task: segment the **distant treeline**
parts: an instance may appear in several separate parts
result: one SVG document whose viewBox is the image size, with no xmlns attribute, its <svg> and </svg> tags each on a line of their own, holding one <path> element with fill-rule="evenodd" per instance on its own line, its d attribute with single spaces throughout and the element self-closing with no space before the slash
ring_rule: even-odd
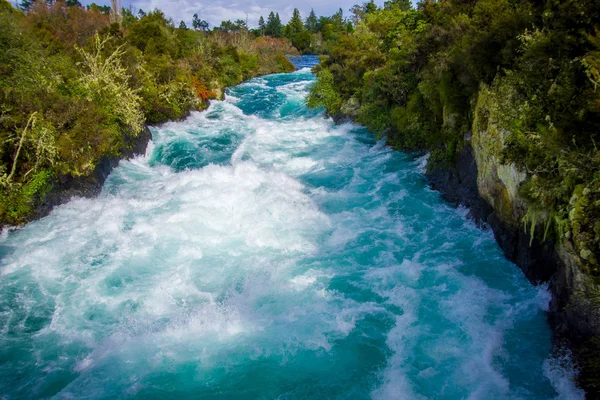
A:
<svg viewBox="0 0 600 400">
<path fill-rule="evenodd" d="M 318 17 L 312 8 L 309 15 L 303 19 L 298 9 L 294 8 L 292 18 L 284 26 L 278 13 L 271 11 L 266 20 L 262 15 L 258 23 L 258 27 L 250 28 L 247 21 L 241 19 L 222 21 L 220 25 L 213 27 L 211 31 L 230 32 L 248 32 L 257 37 L 288 38 L 300 52 L 307 54 L 322 54 L 327 53 L 329 44 L 335 41 L 341 34 L 352 32 L 354 28 L 353 22 L 358 21 L 358 16 L 362 11 L 358 5 L 351 10 L 354 15 L 351 19 L 344 18 L 344 13 L 342 9 L 331 16 L 322 16 Z M 210 27 L 208 23 L 200 18 L 198 14 L 194 14 L 192 24 L 193 29 L 201 31 L 209 31 Z M 186 28 L 185 21 L 180 21 L 180 28 Z M 125 11 L 125 15 L 131 15 L 130 11 Z"/>
<path fill-rule="evenodd" d="M 331 16 L 317 16 L 313 9 L 304 20 L 298 9 L 294 9 L 291 19 L 284 26 L 278 13 L 271 11 L 266 20 L 262 15 L 258 23 L 258 27 L 250 28 L 247 21 L 242 19 L 222 21 L 220 25 L 211 28 L 208 22 L 200 18 L 197 14 L 193 14 L 192 29 L 207 32 L 221 32 L 230 33 L 247 32 L 257 37 L 288 38 L 296 49 L 305 54 L 323 54 L 328 52 L 329 45 L 339 38 L 340 34 L 352 32 L 354 28 L 353 21 L 357 21 L 356 17 L 348 19 L 344 17 L 344 13 L 341 8 Z M 123 9 L 124 25 L 136 18 L 130 10 Z M 185 22 L 181 20 L 179 27 L 183 29 L 187 29 Z M 143 10 L 138 10 L 138 17 L 145 14 Z"/>
<path fill-rule="evenodd" d="M 275 12 L 270 12 L 266 19 L 261 15 L 257 27 L 251 28 L 246 20 L 238 19 L 234 21 L 228 20 L 224 21 L 218 26 L 211 27 L 209 23 L 196 13 L 192 19 L 192 26 L 188 27 L 183 19 L 178 25 L 178 29 L 191 29 L 204 32 L 214 32 L 235 33 L 246 32 L 258 37 L 262 36 L 276 38 L 288 38 L 301 53 L 310 54 L 326 54 L 331 43 L 339 38 L 340 34 L 351 33 L 356 23 L 368 12 L 378 8 L 373 1 L 360 5 L 355 5 L 350 10 L 351 15 L 346 18 L 342 7 L 331 16 L 317 16 L 313 8 L 307 17 L 303 19 L 298 9 L 294 8 L 292 18 L 284 25 L 279 14 Z M 123 8 L 121 12 L 122 24 L 125 29 L 148 14 L 145 10 L 140 9 L 136 12 L 131 8 Z M 109 16 L 112 10 L 110 6 L 101 6 L 96 3 L 92 3 L 85 8 L 90 11 L 94 11 Z M 34 5 L 35 1 L 31 0 L 23 0 L 18 4 L 22 10 L 27 11 Z M 79 0 L 68 0 L 64 3 L 69 7 L 83 7 Z M 51 4 L 54 0 L 46 0 L 46 4 Z"/>
</svg>

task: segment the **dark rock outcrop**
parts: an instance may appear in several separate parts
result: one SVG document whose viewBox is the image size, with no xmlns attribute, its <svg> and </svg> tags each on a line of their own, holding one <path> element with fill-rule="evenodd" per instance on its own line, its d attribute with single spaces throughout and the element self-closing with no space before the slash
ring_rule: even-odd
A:
<svg viewBox="0 0 600 400">
<path fill-rule="evenodd" d="M 434 166 L 428 168 L 427 175 L 432 187 L 440 192 L 441 196 L 450 203 L 463 205 L 469 209 L 469 216 L 475 220 L 478 224 L 490 227 L 494 233 L 496 239 L 504 253 L 506 258 L 518 265 L 532 283 L 537 284 L 548 281 L 558 270 L 562 262 L 558 256 L 553 244 L 548 241 L 541 243 L 538 239 L 531 240 L 531 236 L 520 226 L 515 226 L 504 222 L 489 203 L 480 196 L 477 182 L 478 174 L 477 164 L 470 144 L 466 143 L 460 152 L 454 165 Z"/>
<path fill-rule="evenodd" d="M 518 265 L 533 284 L 547 283 L 553 297 L 549 305 L 548 320 L 553 331 L 555 343 L 562 346 L 567 345 L 573 352 L 576 361 L 580 361 L 582 382 L 588 398 L 600 398 L 597 388 L 588 387 L 585 383 L 593 372 L 586 369 L 585 355 L 590 339 L 597 337 L 600 327 L 598 311 L 586 303 L 579 301 L 574 288 L 582 285 L 581 282 L 587 278 L 578 270 L 579 260 L 574 259 L 570 250 L 563 245 L 557 246 L 550 241 L 542 242 L 537 239 L 531 240 L 530 234 L 525 231 L 522 225 L 517 225 L 506 222 L 480 194 L 478 183 L 478 168 L 471 142 L 466 142 L 453 165 L 428 165 L 427 176 L 433 189 L 438 190 L 443 198 L 450 203 L 467 207 L 470 215 L 476 222 L 491 229 L 499 245 L 508 259 Z"/>
<path fill-rule="evenodd" d="M 146 128 L 135 137 L 130 137 L 124 145 L 120 152 L 120 156 L 106 157 L 101 160 L 91 174 L 87 176 L 75 177 L 65 175 L 57 177 L 53 183 L 52 188 L 39 203 L 35 205 L 35 210 L 31 219 L 33 220 L 41 218 L 49 214 L 54 207 L 65 203 L 74 197 L 80 197 L 91 198 L 97 196 L 101 191 L 104 183 L 112 171 L 119 163 L 123 159 L 130 159 L 137 155 L 144 154 L 152 135 L 147 126 Z"/>
</svg>

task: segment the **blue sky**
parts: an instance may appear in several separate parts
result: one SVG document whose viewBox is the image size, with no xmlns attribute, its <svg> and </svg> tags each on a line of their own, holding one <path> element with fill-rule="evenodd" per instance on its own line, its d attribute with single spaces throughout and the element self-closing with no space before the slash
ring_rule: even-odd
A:
<svg viewBox="0 0 600 400">
<path fill-rule="evenodd" d="M 294 7 L 299 9 L 304 19 L 313 7 L 317 15 L 333 15 L 341 6 L 345 15 L 349 15 L 349 10 L 353 5 L 367 0 L 339 0 L 334 2 L 319 0 L 298 0 L 294 3 L 281 0 L 149 0 L 121 0 L 122 6 L 126 8 L 130 7 L 137 12 L 138 9 L 151 10 L 158 7 L 177 23 L 183 19 L 190 27 L 193 14 L 197 13 L 202 18 L 208 21 L 212 26 L 219 25 L 222 20 L 246 19 L 246 13 L 250 26 L 256 26 L 258 20 L 261 15 L 266 19 L 271 10 L 279 13 L 284 24 L 291 17 Z M 110 0 L 80 0 L 85 5 L 95 2 L 101 5 L 110 5 Z M 382 5 L 384 0 L 376 0 L 377 5 Z"/>
</svg>

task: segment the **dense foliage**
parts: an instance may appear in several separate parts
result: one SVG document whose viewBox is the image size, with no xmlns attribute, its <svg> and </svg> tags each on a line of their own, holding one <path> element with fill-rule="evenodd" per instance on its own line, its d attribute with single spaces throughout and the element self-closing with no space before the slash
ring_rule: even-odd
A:
<svg viewBox="0 0 600 400">
<path fill-rule="evenodd" d="M 331 115 L 350 116 L 388 138 L 388 143 L 399 148 L 413 150 L 432 150 L 432 162 L 451 162 L 466 142 L 462 138 L 470 131 L 490 135 L 493 127 L 503 138 L 502 159 L 527 173 L 527 179 L 520 187 L 521 196 L 528 202 L 524 221 L 531 230 L 541 225 L 535 234 L 571 245 L 591 275 L 600 279 L 600 154 L 598 146 L 600 130 L 600 1 L 570 1 L 483 0 L 473 1 L 445 0 L 422 2 L 416 10 L 406 1 L 389 1 L 382 10 L 368 3 L 355 7 L 355 31 L 341 35 L 330 48 L 330 55 L 316 68 L 318 79 L 308 99 L 309 106 L 324 106 Z"/>
<path fill-rule="evenodd" d="M 185 117 L 190 111 L 205 107 L 209 99 L 221 96 L 223 88 L 260 74 L 291 71 L 293 67 L 283 54 L 296 52 L 286 39 L 256 39 L 248 33 L 202 32 L 202 22 L 197 31 L 176 27 L 160 10 L 136 15 L 125 11 L 122 25 L 110 23 L 110 18 L 105 11 L 96 7 L 85 9 L 75 2 L 68 4 L 62 1 L 25 4 L 27 12 L 15 9 L 6 0 L 0 0 L 0 132 L 0 223 L 20 224 L 29 218 L 35 206 L 59 179 L 89 175 L 103 158 L 119 156 L 147 124 Z"/>
<path fill-rule="evenodd" d="M 600 275 L 600 74 L 600 1 L 560 0 L 446 0 L 421 2 L 415 10 L 407 0 L 388 1 L 381 10 L 371 2 L 353 7 L 355 31 L 340 35 L 328 48 L 329 53 L 315 69 L 317 80 L 307 100 L 309 106 L 326 108 L 329 114 L 340 119 L 353 118 L 386 138 L 392 146 L 406 150 L 431 151 L 428 167 L 431 171 L 454 167 L 459 153 L 470 144 L 486 159 L 478 159 L 479 175 L 494 203 L 497 214 L 514 224 L 522 224 L 533 238 L 558 244 L 573 258 L 589 281 L 578 288 L 564 288 L 576 291 L 572 301 L 592 313 L 599 309 Z M 600 340 L 593 338 L 574 342 L 581 369 L 580 381 L 589 393 L 597 393 L 600 386 Z M 509 195 L 506 187 L 498 184 L 499 168 L 513 173 L 502 176 L 502 182 L 510 182 L 515 194 Z"/>
</svg>

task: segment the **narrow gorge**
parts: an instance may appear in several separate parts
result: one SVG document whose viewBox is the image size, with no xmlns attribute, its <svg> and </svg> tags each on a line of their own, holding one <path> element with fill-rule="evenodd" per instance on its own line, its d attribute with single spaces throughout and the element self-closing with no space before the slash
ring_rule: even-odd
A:
<svg viewBox="0 0 600 400">
<path fill-rule="evenodd" d="M 575 371 L 567 354 L 553 353 L 552 332 L 546 317 L 551 297 L 547 285 L 532 286 L 520 268 L 508 261 L 489 230 L 482 230 L 468 217 L 468 209 L 453 207 L 431 188 L 426 173 L 427 158 L 392 150 L 365 128 L 353 123 L 336 124 L 320 109 L 307 109 L 304 101 L 315 77 L 309 68 L 317 59 L 304 56 L 297 72 L 264 76 L 228 89 L 224 101 L 212 101 L 207 110 L 150 129 L 153 137 L 145 154 L 119 163 L 96 198 L 74 198 L 44 218 L 0 236 L 0 388 L 3 398 L 135 398 L 276 399 L 414 399 L 437 398 L 506 399 L 582 399 L 584 393 L 573 383 Z"/>
</svg>

